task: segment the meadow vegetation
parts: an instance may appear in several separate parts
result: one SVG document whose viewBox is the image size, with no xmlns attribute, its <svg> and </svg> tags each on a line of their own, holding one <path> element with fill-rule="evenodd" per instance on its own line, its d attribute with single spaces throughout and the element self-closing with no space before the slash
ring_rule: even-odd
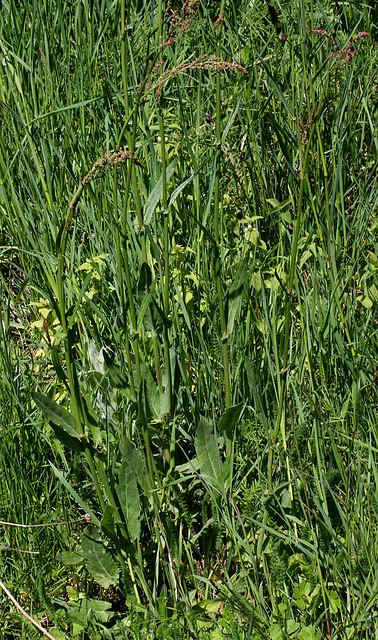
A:
<svg viewBox="0 0 378 640">
<path fill-rule="evenodd" d="M 133 639 L 270 640 L 372 639 L 378 637 L 378 429 L 377 406 L 378 351 L 377 110 L 377 9 L 373 1 L 154 0 L 3 0 L 0 28 L 0 406 L 0 598 L 1 636 L 6 640 L 39 638 L 109 640 Z M 6 589 L 41 627 L 37 628 L 12 604 Z"/>
</svg>

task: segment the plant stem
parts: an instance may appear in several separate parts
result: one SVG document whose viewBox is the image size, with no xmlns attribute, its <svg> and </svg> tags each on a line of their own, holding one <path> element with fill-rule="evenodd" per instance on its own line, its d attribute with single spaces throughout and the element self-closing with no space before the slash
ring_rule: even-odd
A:
<svg viewBox="0 0 378 640">
<path fill-rule="evenodd" d="M 222 346 L 222 351 L 224 371 L 226 407 L 231 407 L 231 391 L 228 348 L 226 330 L 227 332 L 222 288 L 221 275 L 220 242 L 219 224 L 220 192 L 220 184 L 221 142 L 222 138 L 221 129 L 221 103 L 220 74 L 216 73 L 216 139 L 217 143 L 216 164 L 216 172 L 214 188 L 214 237 L 217 246 L 215 260 L 215 272 L 219 311 Z M 220 40 L 221 24 L 217 27 L 218 35 L 218 39 L 216 51 L 217 58 L 220 58 L 221 53 Z M 220 15 L 224 10 L 225 0 L 221 0 Z M 231 441 L 227 440 L 227 454 L 230 454 Z"/>
<path fill-rule="evenodd" d="M 163 99 L 163 89 L 160 95 L 159 118 L 159 126 L 161 142 L 161 151 L 162 171 L 163 193 L 162 197 L 163 211 L 163 231 L 164 253 L 164 277 L 163 300 L 163 305 L 165 317 L 168 318 L 170 310 L 170 301 L 169 297 L 170 285 L 170 270 L 169 253 L 170 249 L 169 238 L 169 222 L 167 200 L 166 167 L 165 136 L 164 115 L 162 107 Z M 173 396 L 170 354 L 168 328 L 165 323 L 163 335 L 165 364 L 167 379 L 169 403 L 169 414 L 173 415 Z M 163 24 L 162 20 L 163 14 L 163 1 L 159 0 L 158 5 L 159 48 L 163 41 Z M 159 50 L 159 57 L 161 63 L 163 59 L 163 51 Z M 161 73 L 163 73 L 163 68 L 161 65 Z"/>
<path fill-rule="evenodd" d="M 140 366 L 139 343 L 135 306 L 130 272 L 128 251 L 127 246 L 127 217 L 130 187 L 131 179 L 135 180 L 135 171 L 131 162 L 128 166 L 125 189 L 122 224 L 122 247 L 123 267 L 125 271 L 127 289 L 132 328 L 132 339 L 138 386 L 140 385 L 141 377 Z M 127 57 L 126 36 L 125 21 L 126 17 L 125 10 L 125 0 L 122 0 L 121 7 L 121 19 L 122 41 L 121 57 L 122 63 L 122 77 L 124 93 L 125 115 L 126 122 L 129 120 L 130 112 L 128 94 L 127 69 Z M 134 156 L 137 124 L 138 110 L 136 107 L 134 114 L 132 125 L 132 133 L 127 128 L 126 132 L 130 153 Z M 143 259 L 146 260 L 146 249 L 140 209 L 138 221 L 142 234 L 142 249 Z M 124 329 L 126 342 L 128 340 L 126 322 L 126 317 L 124 317 Z M 135 199 L 139 202 L 136 184 L 134 184 Z M 133 373 L 130 369 L 130 379 Z"/>
</svg>

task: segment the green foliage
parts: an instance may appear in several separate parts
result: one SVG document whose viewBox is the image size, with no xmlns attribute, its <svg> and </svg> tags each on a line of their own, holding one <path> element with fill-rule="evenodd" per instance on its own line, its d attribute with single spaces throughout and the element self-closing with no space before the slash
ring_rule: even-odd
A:
<svg viewBox="0 0 378 640">
<path fill-rule="evenodd" d="M 378 486 L 375 396 L 377 349 L 375 310 L 378 296 L 376 78 L 376 8 L 365 3 L 188 2 L 38 2 L 4 2 L 0 32 L 0 107 L 3 125 L 0 135 L 0 404 L 0 517 L 3 524 L 1 578 L 36 618 L 45 613 L 55 638 L 260 638 L 273 639 L 363 638 L 376 635 Z M 33 637 L 30 625 L 3 602 L 4 637 Z"/>
</svg>

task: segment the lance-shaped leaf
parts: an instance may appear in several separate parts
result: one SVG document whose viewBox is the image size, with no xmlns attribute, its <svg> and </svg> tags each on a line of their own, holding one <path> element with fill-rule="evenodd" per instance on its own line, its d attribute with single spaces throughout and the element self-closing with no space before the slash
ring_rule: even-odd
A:
<svg viewBox="0 0 378 640">
<path fill-rule="evenodd" d="M 125 461 L 120 467 L 118 475 L 118 483 L 115 488 L 120 505 L 125 518 L 129 534 L 132 540 L 139 539 L 140 533 L 140 500 L 135 471 L 130 466 L 128 461 Z"/>
<path fill-rule="evenodd" d="M 93 578 L 102 586 L 107 589 L 118 582 L 118 572 L 116 564 L 113 559 L 112 555 L 106 550 L 102 541 L 100 534 L 96 528 L 91 525 L 84 530 L 82 538 L 82 548 L 83 556 L 86 560 L 86 565 Z"/>
<path fill-rule="evenodd" d="M 74 437 L 70 435 L 63 429 L 57 425 L 52 421 L 51 426 L 54 432 L 55 437 L 60 443 L 74 451 L 78 453 L 82 453 L 85 449 L 88 444 L 83 438 L 79 439 L 78 437 Z"/>
<path fill-rule="evenodd" d="M 77 422 L 74 416 L 63 407 L 55 402 L 50 398 L 38 392 L 32 392 L 32 396 L 35 403 L 50 420 L 60 427 L 69 435 L 76 438 L 82 437 L 78 430 Z"/>
<path fill-rule="evenodd" d="M 223 491 L 222 466 L 218 445 L 214 436 L 214 432 L 211 423 L 201 416 L 200 421 L 195 434 L 195 447 L 201 473 L 205 480 L 210 484 Z"/>
</svg>

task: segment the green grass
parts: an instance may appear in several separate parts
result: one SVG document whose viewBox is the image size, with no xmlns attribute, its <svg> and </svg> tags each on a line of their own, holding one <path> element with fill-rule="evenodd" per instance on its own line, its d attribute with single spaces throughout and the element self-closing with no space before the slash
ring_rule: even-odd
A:
<svg viewBox="0 0 378 640">
<path fill-rule="evenodd" d="M 354 3 L 191 3 L 183 16 L 178 2 L 166 13 L 165 2 L 100 2 L 5 3 L 0 31 L 0 112 L 0 251 L 1 317 L 0 520 L 17 524 L 71 523 L 39 528 L 2 527 L 0 579 L 36 620 L 47 614 L 54 638 L 265 638 L 269 639 L 372 638 L 377 634 L 376 566 L 378 513 L 377 428 L 375 388 L 377 377 L 377 148 L 376 8 L 368 4 Z M 6 640 L 41 636 L 2 596 L 1 602 Z"/>
</svg>

